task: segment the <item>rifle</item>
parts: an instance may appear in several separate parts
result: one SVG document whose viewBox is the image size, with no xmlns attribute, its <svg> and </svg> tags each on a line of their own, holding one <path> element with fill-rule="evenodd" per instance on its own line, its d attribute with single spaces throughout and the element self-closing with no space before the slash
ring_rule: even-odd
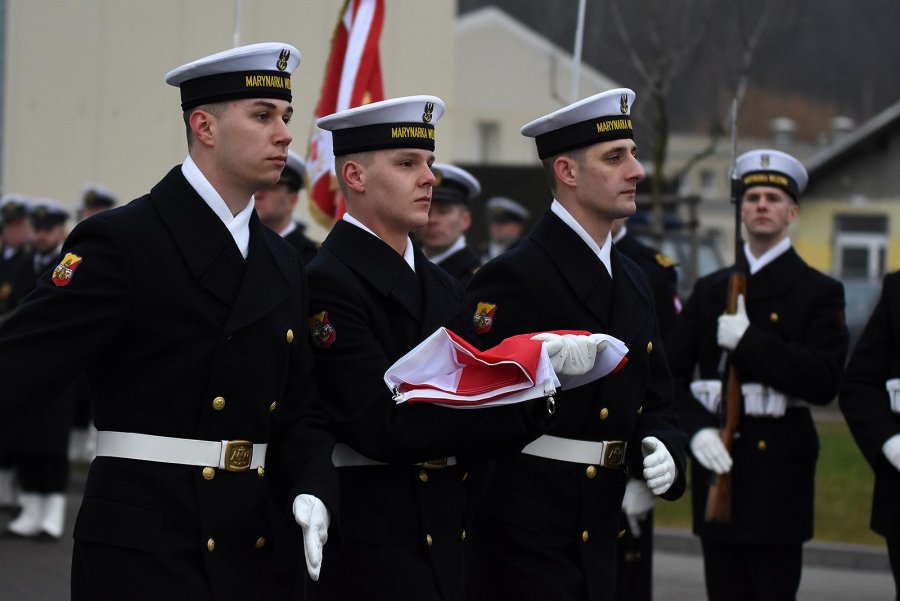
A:
<svg viewBox="0 0 900 601">
<path fill-rule="evenodd" d="M 746 300 L 747 279 L 741 232 L 741 208 L 742 186 L 736 172 L 736 133 L 737 97 L 732 105 L 732 146 L 731 201 L 735 206 L 735 266 L 729 278 L 726 305 L 727 313 L 736 314 L 738 295 L 743 294 Z M 723 350 L 719 366 L 720 378 L 725 374 L 722 399 L 719 406 L 719 434 L 727 451 L 731 454 L 735 432 L 738 428 L 742 402 L 740 377 L 735 366 L 728 361 L 728 352 Z M 731 521 L 732 482 L 730 473 L 715 475 L 708 491 L 705 518 L 707 522 L 727 523 Z"/>
</svg>

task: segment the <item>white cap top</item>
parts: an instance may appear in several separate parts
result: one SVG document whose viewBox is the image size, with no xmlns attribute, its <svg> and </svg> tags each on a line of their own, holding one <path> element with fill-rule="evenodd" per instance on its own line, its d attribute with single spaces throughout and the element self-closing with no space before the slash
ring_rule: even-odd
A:
<svg viewBox="0 0 900 601">
<path fill-rule="evenodd" d="M 450 164 L 434 162 L 431 168 L 437 178 L 432 188 L 432 201 L 461 203 L 466 205 L 480 193 L 481 187 L 477 179 L 468 171 Z"/>
<path fill-rule="evenodd" d="M 166 83 L 181 88 L 182 106 L 184 110 L 206 103 L 239 98 L 277 98 L 291 100 L 291 90 L 290 77 L 301 61 L 300 52 L 290 44 L 267 42 L 238 47 L 214 54 L 188 63 L 170 71 L 165 77 Z"/>
<path fill-rule="evenodd" d="M 333 132 L 333 147 L 335 156 L 357 152 L 389 148 L 419 148 L 434 150 L 435 137 L 434 125 L 443 115 L 445 108 L 443 101 L 436 96 L 418 95 L 384 100 L 344 110 L 318 119 L 317 127 Z"/>
<path fill-rule="evenodd" d="M 786 153 L 772 149 L 759 149 L 744 153 L 735 159 L 735 176 L 741 180 L 744 190 L 753 186 L 771 186 L 783 189 L 795 199 L 805 190 L 808 182 L 808 175 L 804 166 L 794 157 Z"/>
<path fill-rule="evenodd" d="M 628 88 L 619 88 L 597 94 L 569 105 L 552 113 L 539 118 L 523 126 L 520 131 L 522 135 L 535 138 L 540 158 L 544 158 L 599 142 L 624 138 L 633 138 L 633 130 L 630 112 L 636 94 Z"/>
</svg>

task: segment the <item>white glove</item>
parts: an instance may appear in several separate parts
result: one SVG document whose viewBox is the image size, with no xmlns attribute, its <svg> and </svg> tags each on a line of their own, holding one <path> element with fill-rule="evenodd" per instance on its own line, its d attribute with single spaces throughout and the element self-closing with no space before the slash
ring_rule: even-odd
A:
<svg viewBox="0 0 900 601">
<path fill-rule="evenodd" d="M 733 461 L 720 437 L 717 429 L 712 427 L 699 430 L 692 438 L 690 442 L 690 448 L 694 456 L 704 468 L 719 475 L 730 472 Z"/>
<path fill-rule="evenodd" d="M 560 335 L 548 332 L 544 332 L 531 337 L 532 340 L 540 340 L 544 342 L 544 346 L 556 375 L 580 375 L 586 373 L 592 369 L 597 357 L 607 346 L 606 341 L 602 341 L 598 344 L 592 341 L 589 336 L 572 334 Z"/>
<path fill-rule="evenodd" d="M 633 537 L 638 538 L 642 535 L 639 525 L 639 521 L 645 519 L 654 506 L 655 502 L 655 497 L 644 481 L 634 478 L 628 478 L 622 503 L 622 510 L 626 515 L 631 533 Z"/>
<path fill-rule="evenodd" d="M 746 311 L 744 296 L 739 294 L 737 300 L 737 306 L 735 314 L 724 313 L 718 317 L 718 325 L 717 340 L 720 347 L 730 350 L 734 350 L 750 324 Z"/>
<path fill-rule="evenodd" d="M 882 451 L 891 464 L 898 470 L 900 470 L 900 434 L 897 434 L 888 439 L 882 446 Z"/>
<path fill-rule="evenodd" d="M 674 482 L 678 474 L 674 460 L 666 447 L 658 438 L 652 436 L 643 438 L 641 448 L 644 457 L 643 462 L 643 475 L 647 485 L 654 495 L 658 496 L 666 492 Z"/>
<path fill-rule="evenodd" d="M 328 538 L 328 530 L 330 518 L 327 508 L 317 497 L 307 494 L 300 494 L 294 500 L 292 508 L 296 523 L 302 527 L 306 565 L 309 574 L 313 581 L 318 580 L 322 562 L 322 550 Z"/>
</svg>

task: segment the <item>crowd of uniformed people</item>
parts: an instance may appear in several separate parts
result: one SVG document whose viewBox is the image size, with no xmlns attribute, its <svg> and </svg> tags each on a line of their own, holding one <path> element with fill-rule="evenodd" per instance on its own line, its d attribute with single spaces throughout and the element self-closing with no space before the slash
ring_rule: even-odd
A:
<svg viewBox="0 0 900 601">
<path fill-rule="evenodd" d="M 533 139 L 554 200 L 536 219 L 516 200 L 498 195 L 484 202 L 492 234 L 484 249 L 467 245 L 472 210 L 482 206 L 479 180 L 461 167 L 434 160 L 444 102 L 433 95 L 395 98 L 323 116 L 317 126 L 332 133 L 336 182 L 347 207 L 320 246 L 305 236 L 293 213 L 304 179 L 304 162 L 292 151 L 290 78 L 301 57 L 290 44 L 270 43 L 238 47 L 171 70 L 165 81 L 180 89 L 189 155 L 144 196 L 118 207 L 114 196 L 98 186 L 85 190 L 72 234 L 64 229 L 72 216 L 57 202 L 9 194 L 0 199 L 0 381 L 0 506 L 12 513 L 6 536 L 58 540 L 62 534 L 70 457 L 91 461 L 84 496 L 74 529 L 72 599 L 468 599 L 651 600 L 653 511 L 657 497 L 673 501 L 692 488 L 693 528 L 702 545 L 708 599 L 794 600 L 801 582 L 803 545 L 813 534 L 814 478 L 819 445 L 810 408 L 840 399 L 840 407 L 876 476 L 873 528 L 886 537 L 895 578 L 900 569 L 900 332 L 897 276 L 887 276 L 882 298 L 849 362 L 842 284 L 808 266 L 792 247 L 789 229 L 798 216 L 808 175 L 798 159 L 774 149 L 751 149 L 734 162 L 744 242 L 734 265 L 700 278 L 683 304 L 677 294 L 677 262 L 642 243 L 626 228 L 644 172 L 634 139 L 631 89 L 606 90 L 523 125 L 521 134 Z M 422 403 L 398 403 L 384 383 L 384 371 L 440 328 L 448 328 L 477 349 L 485 350 L 521 334 L 538 334 L 556 374 L 586 374 L 605 350 L 584 333 L 613 335 L 628 347 L 626 361 L 605 377 L 506 406 L 464 410 Z M 725 518 L 708 515 L 708 497 L 725 483 L 731 489 Z M 738 379 L 739 401 L 730 403 L 729 373 Z M 745 285 L 729 299 L 729 281 L 738 275 Z M 721 434 L 729 417 L 737 423 L 728 437 Z"/>
</svg>

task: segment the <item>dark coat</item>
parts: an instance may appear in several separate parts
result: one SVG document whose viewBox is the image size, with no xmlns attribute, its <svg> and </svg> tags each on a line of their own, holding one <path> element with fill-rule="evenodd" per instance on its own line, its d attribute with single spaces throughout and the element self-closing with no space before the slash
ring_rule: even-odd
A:
<svg viewBox="0 0 900 601">
<path fill-rule="evenodd" d="M 881 296 L 849 360 L 840 394 L 840 406 L 858 446 L 875 473 L 871 526 L 873 530 L 888 538 L 900 538 L 900 512 L 896 509 L 900 496 L 900 473 L 886 458 L 882 452 L 882 446 L 890 438 L 900 433 L 900 416 L 892 412 L 888 393 L 885 386 L 885 381 L 900 377 L 900 271 L 884 277 Z"/>
<path fill-rule="evenodd" d="M 272 551 L 268 506 L 270 484 L 281 483 L 283 509 L 287 511 L 295 494 L 310 493 L 322 499 L 336 516 L 337 477 L 330 461 L 333 438 L 313 426 L 316 415 L 310 403 L 317 398 L 311 376 L 311 356 L 305 344 L 307 294 L 304 271 L 295 252 L 254 217 L 250 221 L 249 255 L 245 263 L 226 228 L 175 167 L 148 195 L 85 220 L 71 233 L 62 251 L 82 257 L 66 286 L 53 285 L 49 273 L 41 277 L 36 290 L 0 330 L 0 380 L 9 384 L 0 404 L 0 451 L 14 443 L 19 417 L 33 417 L 42 410 L 42 402 L 86 368 L 93 397 L 97 429 L 206 440 L 244 440 L 269 443 L 265 473 L 215 471 L 209 480 L 201 467 L 102 457 L 93 460 L 74 533 L 73 590 L 74 599 L 261 599 L 265 591 Z M 214 408 L 213 399 L 222 396 L 225 407 Z"/>
<path fill-rule="evenodd" d="M 6 314 L 17 306 L 25 294 L 33 288 L 35 278 L 31 251 L 25 249 L 20 249 L 8 259 L 3 258 L 4 247 L 0 246 L 0 315 Z"/>
<path fill-rule="evenodd" d="M 326 599 L 433 599 L 458 600 L 463 598 L 462 550 L 464 546 L 465 468 L 425 469 L 413 464 L 454 455 L 460 460 L 510 439 L 521 439 L 520 445 L 537 436 L 542 423 L 527 405 L 477 410 L 457 410 L 423 404 L 395 404 L 383 378 L 387 368 L 441 326 L 471 337 L 472 323 L 460 285 L 415 249 L 416 272 L 382 240 L 345 221 L 337 221 L 309 269 L 312 315 L 332 328 L 333 338 L 315 337 L 317 379 L 339 442 L 345 443 L 365 456 L 390 465 L 340 468 L 346 547 L 341 555 L 325 563 L 317 591 Z"/>
<path fill-rule="evenodd" d="M 302 260 L 305 266 L 314 258 L 318 250 L 318 246 L 313 240 L 306 236 L 301 228 L 297 227 L 283 238 L 288 242 L 297 250 Z"/>
<path fill-rule="evenodd" d="M 841 283 L 810 268 L 792 248 L 748 278 L 746 304 L 750 325 L 731 356 L 742 381 L 766 384 L 792 398 L 818 405 L 830 404 L 837 392 L 847 350 L 848 336 L 844 320 L 844 297 Z M 797 544 L 813 537 L 814 478 L 819 442 L 808 406 L 788 408 L 783 418 L 740 416 L 739 432 L 732 449 L 732 519 L 730 524 L 705 523 L 704 516 L 710 474 L 694 460 L 692 478 L 694 531 L 701 536 L 734 543 Z M 697 365 L 700 379 L 717 379 L 722 350 L 717 343 L 718 317 L 724 312 L 730 269 L 724 269 L 698 280 L 665 345 L 675 379 L 677 404 L 684 429 L 692 437 L 700 428 L 718 427 L 718 419 L 692 397 L 689 387 Z"/>
<path fill-rule="evenodd" d="M 654 297 L 657 318 L 662 336 L 666 337 L 674 324 L 680 302 L 678 300 L 677 285 L 678 275 L 676 269 L 677 262 L 655 249 L 644 244 L 630 232 L 626 231 L 625 235 L 615 244 L 616 248 L 642 268 L 649 278 Z"/>
<path fill-rule="evenodd" d="M 481 264 L 477 255 L 469 247 L 465 247 L 436 264 L 452 276 L 458 280 L 463 287 L 467 285 Z"/>
<path fill-rule="evenodd" d="M 676 500 L 685 491 L 685 439 L 670 404 L 672 399 L 671 377 L 661 346 L 652 293 L 645 273 L 614 247 L 611 252 L 614 281 L 610 281 L 602 264 L 576 233 L 548 210 L 529 235 L 512 250 L 482 266 L 467 289 L 470 308 L 484 302 L 496 306 L 491 328 L 481 336 L 488 347 L 508 335 L 546 330 L 577 329 L 610 334 L 628 345 L 628 363 L 615 374 L 557 395 L 559 422 L 549 434 L 561 437 L 593 441 L 622 440 L 629 442 L 626 458 L 630 474 L 642 477 L 641 439 L 648 436 L 658 437 L 672 454 L 680 475 L 663 497 Z M 487 484 L 485 496 L 476 509 L 476 527 L 472 542 L 490 557 L 509 555 L 515 576 L 492 578 L 490 566 L 470 584 L 477 598 L 558 598 L 555 588 L 563 581 L 573 582 L 581 598 L 613 599 L 616 538 L 621 529 L 620 510 L 627 475 L 624 470 L 597 468 L 596 476 L 584 465 L 513 453 L 497 462 Z M 482 536 L 477 524 L 507 524 L 512 537 L 539 555 L 545 547 L 556 553 L 550 564 L 509 553 L 505 538 Z"/>
</svg>

